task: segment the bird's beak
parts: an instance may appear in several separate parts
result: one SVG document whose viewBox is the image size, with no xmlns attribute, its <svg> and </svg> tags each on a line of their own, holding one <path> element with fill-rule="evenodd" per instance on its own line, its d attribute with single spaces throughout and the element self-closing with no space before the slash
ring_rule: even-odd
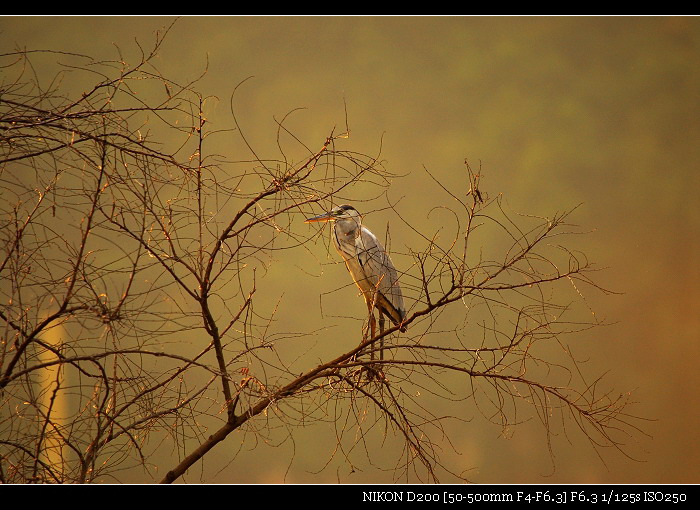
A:
<svg viewBox="0 0 700 510">
<path fill-rule="evenodd" d="M 319 222 L 325 222 L 330 221 L 332 217 L 332 213 L 330 212 L 326 212 L 328 213 L 321 214 L 321 215 L 306 219 L 304 223 Z"/>
</svg>

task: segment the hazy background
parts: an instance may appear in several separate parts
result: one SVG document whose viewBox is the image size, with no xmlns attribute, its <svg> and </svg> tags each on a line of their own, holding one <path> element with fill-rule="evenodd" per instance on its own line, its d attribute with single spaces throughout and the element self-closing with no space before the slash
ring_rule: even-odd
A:
<svg viewBox="0 0 700 510">
<path fill-rule="evenodd" d="M 631 482 L 700 483 L 697 394 L 700 329 L 700 167 L 700 20 L 696 18 L 602 18 L 246 17 L 184 17 L 175 24 L 155 62 L 164 76 L 185 83 L 208 69 L 197 88 L 204 94 L 218 96 L 221 102 L 211 102 L 210 121 L 229 128 L 228 101 L 234 86 L 253 74 L 237 101 L 239 118 L 257 147 L 274 147 L 275 120 L 297 106 L 307 108 L 293 117 L 293 131 L 313 147 L 319 146 L 335 125 L 344 128 L 344 100 L 348 110 L 353 150 L 373 154 L 381 146 L 387 170 L 407 176 L 392 183 L 391 196 L 398 199 L 407 218 L 422 217 L 432 197 L 419 187 L 423 165 L 446 182 L 462 171 L 464 158 L 484 173 L 482 188 L 490 194 L 504 193 L 513 209 L 548 216 L 581 203 L 572 220 L 593 232 L 580 245 L 593 261 L 609 269 L 599 276 L 599 283 L 625 294 L 613 296 L 586 295 L 594 311 L 615 324 L 578 338 L 578 353 L 588 355 L 590 373 L 608 372 L 606 382 L 622 393 L 631 391 L 637 403 L 632 412 L 650 419 L 634 453 L 643 461 L 632 461 L 614 451 L 603 453 L 604 464 L 585 442 L 554 438 L 554 471 L 540 426 L 525 426 L 504 438 L 499 428 L 474 418 L 459 430 L 456 462 L 474 482 Z M 351 474 L 341 466 L 320 472 L 327 452 L 314 452 L 318 428 L 295 431 L 294 442 L 276 448 L 262 444 L 231 459 L 243 439 L 234 434 L 207 456 L 187 480 L 215 482 L 356 482 L 391 480 L 391 475 L 368 468 Z M 156 31 L 170 24 L 172 17 L 4 17 L 0 19 L 0 53 L 20 48 L 61 50 L 114 59 L 118 46 L 128 60 L 138 54 L 135 40 L 149 50 Z M 319 278 L 303 289 L 315 304 L 319 293 L 333 288 L 328 280 Z M 291 305 L 280 316 L 299 321 L 299 313 Z M 147 481 L 136 472 L 124 474 L 123 481 Z M 379 213 L 369 218 L 382 228 L 388 220 Z M 392 226 L 393 243 L 401 245 L 401 230 Z M 356 298 L 358 315 L 365 306 Z M 315 309 L 311 320 L 323 320 Z"/>
</svg>

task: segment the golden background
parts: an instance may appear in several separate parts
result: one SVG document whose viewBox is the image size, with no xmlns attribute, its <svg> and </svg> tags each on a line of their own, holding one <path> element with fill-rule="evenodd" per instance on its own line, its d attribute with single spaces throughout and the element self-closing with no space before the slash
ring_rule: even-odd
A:
<svg viewBox="0 0 700 510">
<path fill-rule="evenodd" d="M 503 437 L 499 428 L 475 417 L 455 430 L 456 464 L 478 483 L 555 482 L 700 483 L 697 392 L 699 387 L 700 291 L 700 19 L 679 17 L 185 17 L 176 22 L 154 62 L 164 76 L 185 83 L 207 70 L 196 89 L 220 99 L 209 101 L 209 120 L 220 128 L 230 127 L 229 99 L 235 85 L 252 75 L 236 99 L 237 115 L 256 147 L 275 147 L 276 121 L 294 108 L 303 107 L 292 119 L 291 130 L 313 148 L 319 147 L 334 126 L 344 128 L 346 102 L 353 150 L 374 154 L 380 149 L 388 171 L 408 175 L 393 182 L 390 191 L 408 220 L 418 222 L 439 192 L 418 188 L 423 165 L 445 182 L 462 170 L 464 158 L 483 170 L 482 188 L 492 195 L 503 193 L 513 209 L 544 216 L 580 205 L 572 220 L 591 232 L 580 244 L 590 259 L 606 269 L 597 282 L 623 294 L 586 296 L 591 307 L 613 324 L 581 335 L 573 342 L 590 360 L 586 367 L 593 373 L 608 372 L 605 379 L 616 391 L 633 393 L 634 413 L 647 419 L 632 461 L 615 451 L 604 452 L 602 462 L 584 439 L 553 438 L 554 469 L 541 426 L 526 424 Z M 328 451 L 316 451 L 323 424 L 293 431 L 293 440 L 278 446 L 254 443 L 240 445 L 245 438 L 232 434 L 184 478 L 191 482 L 391 482 L 391 473 L 366 466 L 352 474 L 340 463 L 322 471 Z M 0 51 L 54 49 L 114 60 L 118 47 L 128 61 L 138 54 L 135 39 L 147 50 L 172 17 L 0 17 Z M 302 298 L 286 300 L 278 318 L 289 321 L 291 330 L 310 329 L 307 321 L 324 321 L 317 308 L 318 295 L 333 288 L 333 279 L 350 278 L 333 266 L 320 278 L 295 285 Z M 151 482 L 139 469 L 120 474 L 123 482 Z M 348 288 L 343 298 L 361 315 L 365 304 Z M 387 220 L 380 211 L 367 220 L 381 231 Z M 392 226 L 393 245 L 404 247 L 402 228 Z M 316 245 L 318 258 L 325 257 L 324 247 Z M 218 152 L 239 150 L 218 144 Z"/>
</svg>

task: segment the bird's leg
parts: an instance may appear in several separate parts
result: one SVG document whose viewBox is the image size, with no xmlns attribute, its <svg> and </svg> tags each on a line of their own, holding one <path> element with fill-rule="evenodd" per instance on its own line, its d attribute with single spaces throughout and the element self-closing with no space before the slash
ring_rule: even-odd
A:
<svg viewBox="0 0 700 510">
<path fill-rule="evenodd" d="M 367 302 L 368 310 L 368 322 L 366 327 L 367 328 L 363 327 L 363 338 L 362 343 L 364 343 L 371 339 L 375 337 L 376 333 L 376 324 L 375 319 L 373 313 L 373 307 L 371 302 Z M 374 358 L 374 353 L 370 352 L 372 360 Z"/>
<path fill-rule="evenodd" d="M 369 310 L 370 316 L 371 339 L 376 338 L 376 322 L 373 311 L 371 306 Z M 373 362 L 368 367 L 368 376 L 369 380 L 373 380 L 378 374 L 377 370 Z M 374 342 L 370 347 L 370 354 L 372 362 L 376 359 Z M 382 319 L 380 313 L 380 325 Z"/>
<path fill-rule="evenodd" d="M 383 315 L 380 310 L 379 315 L 379 327 L 380 335 L 384 332 L 385 320 L 384 316 Z M 384 344 L 384 338 L 383 336 L 380 340 L 380 360 L 383 360 L 384 358 L 383 348 Z"/>
<path fill-rule="evenodd" d="M 368 315 L 369 313 L 368 321 L 365 327 L 364 323 L 363 326 L 363 337 L 362 341 L 363 343 L 367 341 L 370 337 L 369 336 L 371 333 L 371 317 L 372 317 L 370 308 L 369 307 L 369 303 L 366 303 L 368 307 Z"/>
<path fill-rule="evenodd" d="M 372 310 L 370 310 L 370 320 L 371 334 L 371 338 L 374 339 L 376 335 L 376 321 Z M 371 347 L 371 359 L 373 360 L 375 359 L 374 346 L 373 344 Z"/>
</svg>

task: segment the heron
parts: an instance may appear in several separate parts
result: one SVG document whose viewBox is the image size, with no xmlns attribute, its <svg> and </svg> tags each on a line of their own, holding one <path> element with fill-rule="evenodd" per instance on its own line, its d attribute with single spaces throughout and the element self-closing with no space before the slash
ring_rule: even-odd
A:
<svg viewBox="0 0 700 510">
<path fill-rule="evenodd" d="M 336 249 L 343 259 L 350 274 L 363 296 L 368 308 L 371 336 L 375 337 L 376 329 L 374 309 L 378 311 L 380 333 L 384 331 L 384 316 L 388 317 L 404 333 L 407 327 L 403 323 L 406 317 L 406 312 L 396 270 L 386 250 L 374 234 L 362 224 L 362 216 L 352 205 L 340 205 L 321 215 L 306 219 L 304 223 L 321 222 L 333 222 L 332 238 Z M 383 338 L 380 342 L 380 355 L 383 360 Z"/>
</svg>

